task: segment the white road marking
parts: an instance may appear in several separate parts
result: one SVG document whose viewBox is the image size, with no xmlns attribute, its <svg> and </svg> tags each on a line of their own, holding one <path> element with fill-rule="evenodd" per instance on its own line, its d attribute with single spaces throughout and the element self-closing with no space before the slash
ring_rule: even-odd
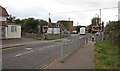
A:
<svg viewBox="0 0 120 71">
<path fill-rule="evenodd" d="M 14 56 L 16 57 L 18 57 L 24 54 L 20 53 L 16 55 Z"/>
<path fill-rule="evenodd" d="M 30 52 L 33 52 L 35 50 L 30 50 Z"/>
<path fill-rule="evenodd" d="M 39 49 L 37 50 L 41 50 L 43 49 Z"/>
<path fill-rule="evenodd" d="M 28 54 L 34 51 L 34 50 L 31 49 L 33 48 L 24 48 L 27 50 L 31 50 L 26 52 L 25 52 L 17 54 L 16 56 L 15 54 L 15 57 L 19 57 L 23 55 Z M 52 45 L 38 49 L 39 50 L 41 50 L 52 47 L 55 47 L 57 45 Z"/>
<path fill-rule="evenodd" d="M 28 54 L 34 51 L 32 50 L 30 50 L 30 51 L 17 54 L 17 55 L 14 56 L 17 57 L 27 54 Z"/>
<path fill-rule="evenodd" d="M 24 48 L 27 50 L 31 50 L 33 48 Z"/>
</svg>

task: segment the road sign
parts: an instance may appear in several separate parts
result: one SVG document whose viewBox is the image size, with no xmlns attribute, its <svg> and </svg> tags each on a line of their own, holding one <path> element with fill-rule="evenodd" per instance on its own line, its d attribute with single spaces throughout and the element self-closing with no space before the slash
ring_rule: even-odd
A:
<svg viewBox="0 0 120 71">
<path fill-rule="evenodd" d="M 49 26 L 43 26 L 42 30 L 43 28 L 43 33 L 47 33 L 48 27 Z"/>
</svg>

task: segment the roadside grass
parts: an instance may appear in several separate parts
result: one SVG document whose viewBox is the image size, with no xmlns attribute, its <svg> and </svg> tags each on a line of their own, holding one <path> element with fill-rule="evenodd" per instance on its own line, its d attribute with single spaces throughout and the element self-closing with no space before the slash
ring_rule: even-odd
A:
<svg viewBox="0 0 120 71">
<path fill-rule="evenodd" d="M 60 37 L 60 35 L 56 35 L 50 34 L 52 35 L 47 35 L 46 38 L 46 40 L 53 40 L 61 38 Z"/>
<path fill-rule="evenodd" d="M 100 41 L 95 43 L 94 54 L 94 68 L 97 69 L 119 69 L 119 65 L 118 52 L 118 47 L 108 41 L 104 41 L 102 42 Z"/>
</svg>

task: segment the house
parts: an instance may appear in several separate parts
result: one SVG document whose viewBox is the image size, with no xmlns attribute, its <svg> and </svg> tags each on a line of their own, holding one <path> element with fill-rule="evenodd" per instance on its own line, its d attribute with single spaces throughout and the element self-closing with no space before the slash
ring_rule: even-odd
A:
<svg viewBox="0 0 120 71">
<path fill-rule="evenodd" d="M 60 28 L 58 24 L 56 23 L 51 23 L 51 26 L 48 27 L 48 29 L 47 33 L 50 34 L 60 34 Z"/>
<path fill-rule="evenodd" d="M 60 34 L 60 27 L 58 23 L 52 23 L 50 18 L 49 17 L 48 29 L 47 30 L 47 34 Z"/>
<path fill-rule="evenodd" d="M 0 39 L 4 39 L 13 38 L 21 38 L 21 26 L 20 25 L 16 25 L 12 23 L 7 23 L 7 18 L 9 15 L 5 8 L 4 9 L 1 5 L 0 8 Z"/>
<path fill-rule="evenodd" d="M 73 31 L 72 32 L 73 34 L 77 34 L 78 33 L 77 28 L 77 26 L 73 26 Z"/>
<path fill-rule="evenodd" d="M 57 23 L 65 25 L 64 26 L 67 30 L 67 32 L 68 30 L 71 34 L 73 30 L 73 21 L 66 21 L 63 20 L 59 21 Z"/>
</svg>

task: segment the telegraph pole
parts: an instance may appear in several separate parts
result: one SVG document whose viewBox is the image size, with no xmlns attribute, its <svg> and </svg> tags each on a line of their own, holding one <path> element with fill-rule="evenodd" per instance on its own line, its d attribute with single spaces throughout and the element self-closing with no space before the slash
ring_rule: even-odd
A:
<svg viewBox="0 0 120 71">
<path fill-rule="evenodd" d="M 101 23 L 101 9 L 99 9 L 100 13 L 100 25 Z"/>
<path fill-rule="evenodd" d="M 50 17 L 50 11 L 49 13 L 49 19 Z"/>
<path fill-rule="evenodd" d="M 104 28 L 101 28 L 102 27 L 103 27 L 101 21 L 101 9 L 99 9 L 100 13 L 100 24 L 101 33 L 102 41 L 104 40 L 104 29 L 103 31 Z"/>
</svg>

